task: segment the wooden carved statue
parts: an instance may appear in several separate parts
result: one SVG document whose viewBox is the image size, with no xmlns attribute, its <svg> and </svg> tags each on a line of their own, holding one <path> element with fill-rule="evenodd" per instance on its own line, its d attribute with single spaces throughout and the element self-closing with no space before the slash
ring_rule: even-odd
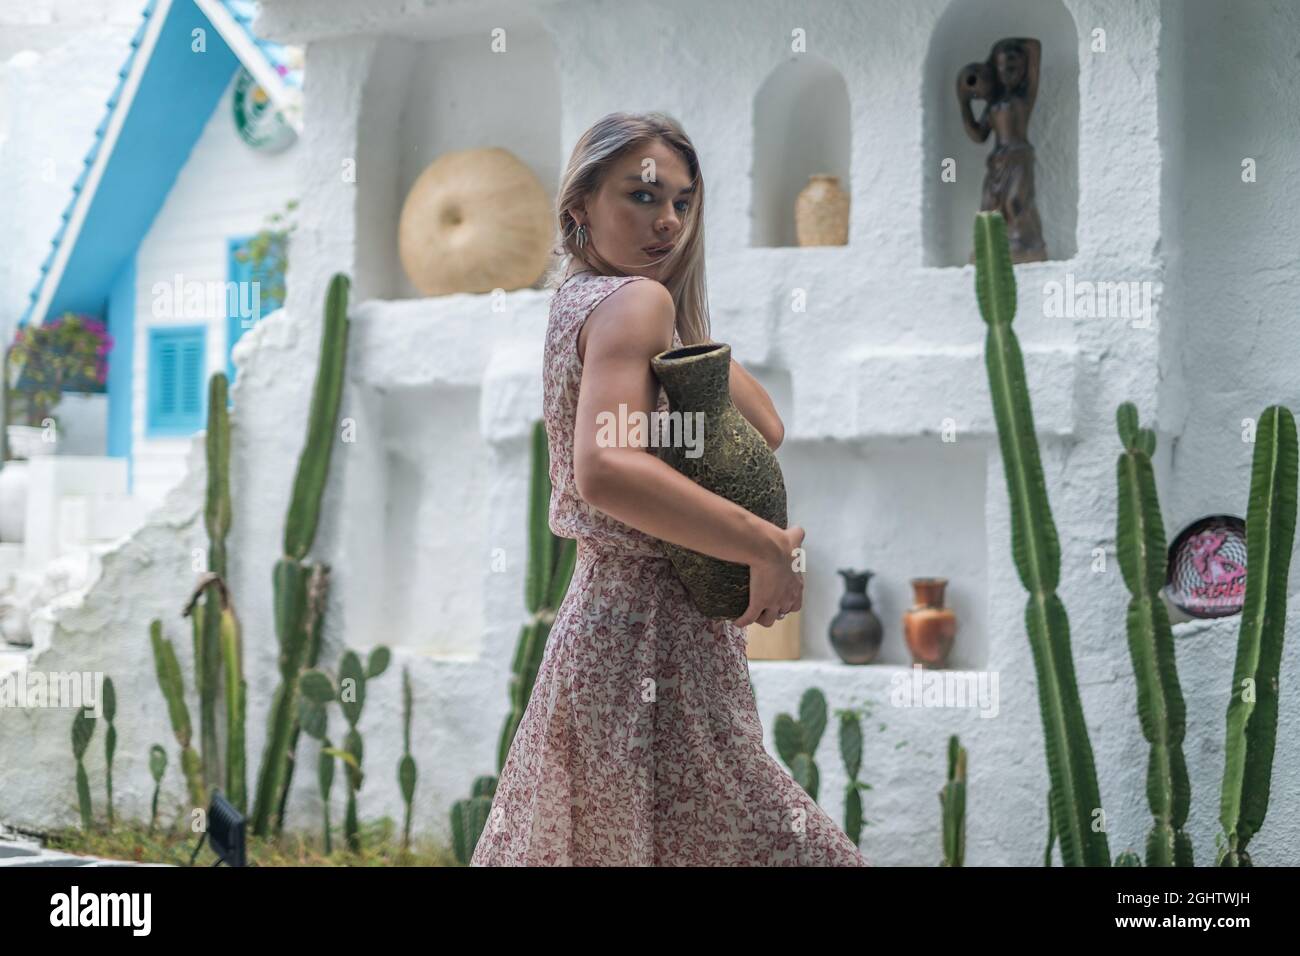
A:
<svg viewBox="0 0 1300 956">
<path fill-rule="evenodd" d="M 999 211 L 1005 220 L 1013 262 L 1039 261 L 1047 258 L 1034 192 L 1034 152 L 1027 133 L 1039 83 L 1041 54 L 1041 41 L 1030 38 L 1005 38 L 994 44 L 987 61 L 968 64 L 957 76 L 957 94 L 966 131 L 975 142 L 984 143 L 992 130 L 997 144 L 988 157 L 980 211 Z M 976 121 L 970 104 L 977 99 L 986 103 L 982 116 Z"/>
</svg>

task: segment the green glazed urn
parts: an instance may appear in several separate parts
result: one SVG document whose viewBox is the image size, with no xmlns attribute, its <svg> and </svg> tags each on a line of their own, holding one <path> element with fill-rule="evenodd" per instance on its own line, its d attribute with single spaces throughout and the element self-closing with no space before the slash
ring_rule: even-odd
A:
<svg viewBox="0 0 1300 956">
<path fill-rule="evenodd" d="M 660 428 L 658 457 L 695 482 L 781 528 L 787 528 L 787 496 L 782 474 L 777 458 L 760 433 L 732 403 L 729 386 L 731 355 L 730 345 L 716 342 L 671 349 L 652 358 L 651 366 L 667 394 L 671 418 Z M 664 541 L 664 549 L 697 609 L 708 618 L 733 620 L 742 616 L 749 606 L 749 566 L 716 558 Z"/>
</svg>

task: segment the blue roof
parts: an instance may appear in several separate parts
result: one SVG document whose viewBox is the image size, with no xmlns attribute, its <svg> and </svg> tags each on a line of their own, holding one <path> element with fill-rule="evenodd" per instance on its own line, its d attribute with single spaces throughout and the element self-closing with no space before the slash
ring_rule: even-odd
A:
<svg viewBox="0 0 1300 956">
<path fill-rule="evenodd" d="M 48 304 L 36 320 L 66 311 L 101 312 L 115 277 L 143 239 L 241 61 L 195 0 L 147 0 L 127 55 L 72 192 L 19 325 L 30 321 L 48 281 L 56 282 Z M 294 65 L 286 47 L 257 38 L 250 29 L 257 5 L 249 0 L 207 0 L 208 4 L 224 9 L 290 89 L 301 90 L 302 70 Z M 83 195 L 111 127 L 122 108 L 126 109 L 120 128 L 102 165 L 102 174 L 90 194 Z M 51 280 L 51 271 L 71 222 L 80 209 L 85 211 L 66 261 Z M 192 31 L 201 27 L 206 35 L 206 53 L 192 53 Z M 136 62 L 148 36 L 155 36 L 144 61 Z M 132 94 L 126 87 L 135 74 L 141 77 Z"/>
</svg>

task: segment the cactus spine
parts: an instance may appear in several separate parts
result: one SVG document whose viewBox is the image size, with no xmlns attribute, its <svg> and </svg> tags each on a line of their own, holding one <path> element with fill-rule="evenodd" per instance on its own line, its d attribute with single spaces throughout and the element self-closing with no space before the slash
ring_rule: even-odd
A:
<svg viewBox="0 0 1300 956">
<path fill-rule="evenodd" d="M 1183 830 L 1188 814 L 1191 792 L 1182 746 L 1185 727 L 1185 707 L 1177 673 L 1173 637 L 1167 610 L 1159 594 L 1166 576 L 1166 541 L 1151 459 L 1156 443 L 1155 432 L 1139 426 L 1136 406 L 1126 401 L 1117 410 L 1117 427 L 1124 450 L 1117 460 L 1118 509 L 1116 542 L 1120 569 L 1131 596 L 1127 613 L 1127 636 L 1137 684 L 1138 712 L 1144 737 L 1150 744 L 1146 795 L 1155 821 L 1145 846 L 1147 866 L 1193 866 L 1191 838 Z"/>
<path fill-rule="evenodd" d="M 187 783 L 191 807 L 205 807 L 201 760 L 191 745 L 192 731 L 188 709 L 185 702 L 181 671 L 171 641 L 163 638 L 161 620 L 154 619 L 150 626 L 150 634 L 158 681 L 168 705 L 170 722 L 181 750 L 181 767 Z"/>
<path fill-rule="evenodd" d="M 966 783 L 967 751 L 959 743 L 959 739 L 955 734 L 949 738 L 947 782 L 939 794 L 942 813 L 943 841 L 943 856 L 942 866 L 951 867 L 964 866 Z"/>
<path fill-rule="evenodd" d="M 790 769 L 792 776 L 811 798 L 816 802 L 819 786 L 819 776 L 814 756 L 826 726 L 827 710 L 826 700 L 821 691 L 810 687 L 801 697 L 798 721 L 786 713 L 779 713 L 774 724 L 774 735 L 776 747 L 780 756 Z"/>
<path fill-rule="evenodd" d="M 347 309 L 349 281 L 342 273 L 331 278 L 326 300 L 318 368 L 313 391 L 306 443 L 300 456 L 284 534 L 284 554 L 273 570 L 275 632 L 279 648 L 280 681 L 271 706 L 266 745 L 259 770 L 252 825 L 254 835 L 268 836 L 274 811 L 278 830 L 282 823 L 292 774 L 292 752 L 296 744 L 299 727 L 296 719 L 298 678 L 302 669 L 314 663 L 313 654 L 317 652 L 327 584 L 327 568 L 304 560 L 313 543 L 335 435 L 335 426 L 342 391 L 348 329 Z"/>
<path fill-rule="evenodd" d="M 1263 823 L 1268 803 L 1278 715 L 1279 669 L 1285 635 L 1287 587 L 1296 520 L 1297 492 L 1297 439 L 1295 421 L 1290 409 L 1276 405 L 1266 408 L 1259 420 L 1254 448 L 1246 532 L 1248 574 L 1230 700 L 1226 717 L 1225 765 L 1221 794 L 1220 817 L 1224 837 L 1217 862 L 1224 866 L 1251 865 L 1247 844 Z"/>
<path fill-rule="evenodd" d="M 1010 500 L 1012 549 L 1018 576 L 1029 594 L 1025 617 L 1036 672 L 1056 827 L 1065 865 L 1110 865 L 1106 834 L 1091 827 L 1094 812 L 1100 810 L 1100 798 L 1092 752 L 1076 682 L 1070 646 L 1067 611 L 1056 593 L 1059 578 L 1060 550 L 1043 475 L 1020 348 L 1012 326 L 1016 305 L 1016 291 L 1004 221 L 997 212 L 977 213 L 975 228 L 976 290 L 980 311 L 986 324 L 985 357 Z"/>
<path fill-rule="evenodd" d="M 90 789 L 83 759 L 93 735 L 95 724 L 95 718 L 87 716 L 84 709 L 78 709 L 74 717 L 71 734 L 74 756 L 76 763 L 76 784 L 82 829 L 91 830 L 93 818 Z"/>
</svg>

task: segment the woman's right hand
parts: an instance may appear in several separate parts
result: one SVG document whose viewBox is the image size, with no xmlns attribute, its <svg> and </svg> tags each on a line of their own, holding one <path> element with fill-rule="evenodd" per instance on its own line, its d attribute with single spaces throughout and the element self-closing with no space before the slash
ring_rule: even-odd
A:
<svg viewBox="0 0 1300 956">
<path fill-rule="evenodd" d="M 743 616 L 732 622 L 742 628 L 754 622 L 768 628 L 781 616 L 802 609 L 803 573 L 793 570 L 796 549 L 801 547 L 806 532 L 797 525 L 784 530 L 773 525 L 773 547 L 760 559 L 750 564 L 749 587 L 750 604 Z"/>
</svg>

